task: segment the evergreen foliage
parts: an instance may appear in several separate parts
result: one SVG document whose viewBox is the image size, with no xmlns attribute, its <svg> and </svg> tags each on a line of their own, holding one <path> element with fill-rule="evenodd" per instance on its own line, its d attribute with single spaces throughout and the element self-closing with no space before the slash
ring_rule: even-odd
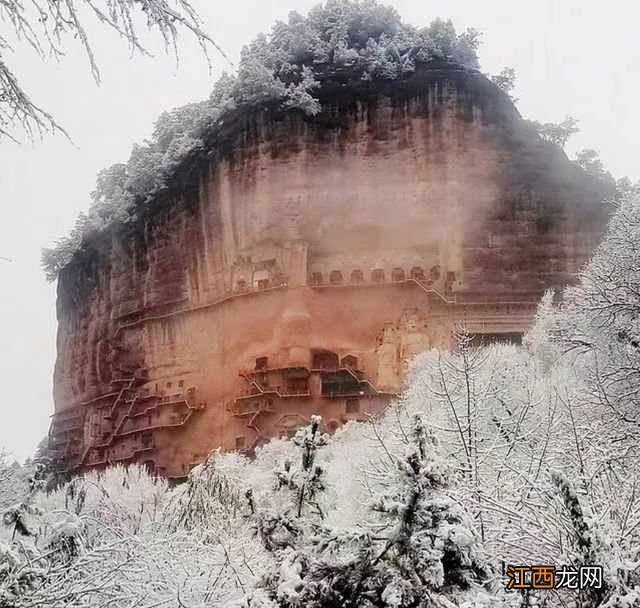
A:
<svg viewBox="0 0 640 608">
<path fill-rule="evenodd" d="M 536 129 L 542 139 L 558 146 L 564 148 L 567 143 L 572 136 L 579 132 L 578 120 L 572 117 L 567 115 L 563 121 L 559 123 L 541 123 L 537 121 L 529 121 L 532 126 Z"/>
<path fill-rule="evenodd" d="M 491 80 L 515 102 L 517 101 L 511 94 L 515 87 L 516 75 L 514 68 L 505 67 L 500 73 L 491 77 Z"/>
</svg>

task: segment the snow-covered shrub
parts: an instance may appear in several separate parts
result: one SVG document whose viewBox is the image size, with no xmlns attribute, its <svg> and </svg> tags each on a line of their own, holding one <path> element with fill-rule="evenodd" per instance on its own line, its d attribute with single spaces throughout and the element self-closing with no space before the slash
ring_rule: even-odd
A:
<svg viewBox="0 0 640 608">
<path fill-rule="evenodd" d="M 22 599 L 36 590 L 46 579 L 46 570 L 41 567 L 34 552 L 28 550 L 21 552 L 14 546 L 0 539 L 0 606 L 16 608 L 22 606 Z"/>
<path fill-rule="evenodd" d="M 23 500 L 26 493 L 26 489 L 23 478 L 25 474 L 24 468 L 16 462 L 9 464 L 8 455 L 2 450 L 0 450 L 0 516 L 10 507 Z"/>
<path fill-rule="evenodd" d="M 183 495 L 184 488 L 171 489 L 163 480 L 151 477 L 143 467 L 116 467 L 100 473 L 91 472 L 46 495 L 38 493 L 32 495 L 35 523 L 26 537 L 17 537 L 12 541 L 0 540 L 0 605 L 20 608 L 112 605 L 116 607 L 134 606 L 185 605 L 193 606 L 222 605 L 242 595 L 255 574 L 260 573 L 260 548 L 233 514 L 225 521 L 236 520 L 237 525 L 227 528 L 210 513 L 212 522 L 199 517 L 194 504 L 191 525 L 184 525 L 175 507 Z"/>
</svg>

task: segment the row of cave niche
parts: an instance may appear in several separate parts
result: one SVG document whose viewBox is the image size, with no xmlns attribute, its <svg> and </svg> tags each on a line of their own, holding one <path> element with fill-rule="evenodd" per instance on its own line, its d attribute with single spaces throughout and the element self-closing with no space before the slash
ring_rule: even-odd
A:
<svg viewBox="0 0 640 608">
<path fill-rule="evenodd" d="M 430 285 L 441 278 L 441 273 L 440 266 L 433 266 L 430 270 L 428 280 L 423 268 L 419 266 L 415 266 L 411 268 L 408 276 L 410 280 L 425 282 Z M 371 271 L 370 278 L 370 283 L 383 283 L 387 282 L 386 274 L 384 268 L 376 268 Z M 350 272 L 349 280 L 349 284 L 357 285 L 366 283 L 363 271 L 358 268 Z M 340 285 L 344 284 L 343 272 L 339 270 L 331 270 L 328 276 L 328 285 Z M 403 282 L 407 280 L 407 275 L 402 267 L 396 267 L 391 272 L 391 282 Z M 322 272 L 315 271 L 311 273 L 309 277 L 309 285 L 314 286 L 321 286 L 325 284 L 324 276 Z M 446 279 L 447 283 L 452 283 L 455 279 L 455 273 L 451 272 L 446 272 Z"/>
</svg>

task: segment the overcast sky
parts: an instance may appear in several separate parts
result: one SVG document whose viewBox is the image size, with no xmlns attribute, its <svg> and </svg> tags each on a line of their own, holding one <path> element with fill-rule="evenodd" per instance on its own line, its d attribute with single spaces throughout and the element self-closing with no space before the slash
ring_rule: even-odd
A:
<svg viewBox="0 0 640 608">
<path fill-rule="evenodd" d="M 97 171 L 114 163 L 126 161 L 132 144 L 149 136 L 155 119 L 163 110 L 208 96 L 214 79 L 230 65 L 212 51 L 212 75 L 197 45 L 184 38 L 178 67 L 175 60 L 158 52 L 154 58 L 138 57 L 131 59 L 124 43 L 96 24 L 88 29 L 102 73 L 101 87 L 92 80 L 84 55 L 73 40 L 66 48 L 66 57 L 59 63 L 45 63 L 23 48 L 5 58 L 33 99 L 52 113 L 71 135 L 73 144 L 60 135 L 20 146 L 0 138 L 0 255 L 12 258 L 13 262 L 0 262 L 0 442 L 20 460 L 30 455 L 46 433 L 53 408 L 51 393 L 55 346 L 55 286 L 47 283 L 40 268 L 40 250 L 68 231 L 79 212 L 86 209 Z M 459 30 L 472 26 L 483 33 L 480 56 L 483 72 L 498 73 L 505 65 L 516 68 L 518 107 L 525 118 L 560 122 L 566 113 L 579 119 L 581 131 L 567 148 L 570 155 L 585 147 L 596 148 L 608 169 L 616 176 L 640 177 L 636 148 L 640 122 L 637 100 L 640 87 L 640 38 L 637 34 L 640 9 L 635 1 L 555 0 L 516 1 L 512 0 L 390 0 L 406 21 L 422 27 L 436 17 L 451 18 Z M 318 2 L 310 0 L 233 0 L 193 0 L 209 33 L 236 62 L 242 45 L 293 9 L 303 13 Z M 148 38 L 151 48 L 158 41 Z"/>
</svg>

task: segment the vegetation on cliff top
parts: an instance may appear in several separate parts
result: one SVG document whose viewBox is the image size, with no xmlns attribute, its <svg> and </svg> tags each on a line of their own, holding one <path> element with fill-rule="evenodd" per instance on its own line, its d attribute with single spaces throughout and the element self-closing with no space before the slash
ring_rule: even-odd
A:
<svg viewBox="0 0 640 608">
<path fill-rule="evenodd" d="M 70 233 L 42 251 L 42 263 L 48 279 L 53 281 L 90 239 L 114 225 L 135 221 L 141 211 L 171 184 L 176 171 L 196 155 L 215 146 L 216 134 L 244 109 L 267 103 L 313 116 L 321 110 L 317 94 L 321 81 L 339 72 L 367 81 L 392 81 L 414 72 L 418 66 L 441 60 L 467 68 L 478 68 L 479 33 L 471 28 L 458 35 L 451 21 L 435 20 L 427 27 L 419 28 L 403 23 L 397 11 L 374 0 L 328 0 L 313 8 L 305 18 L 295 11 L 291 13 L 287 22 L 277 22 L 269 35 L 261 34 L 243 50 L 236 75 L 224 73 L 215 84 L 208 99 L 164 112 L 156 121 L 151 139 L 135 145 L 127 162 L 115 164 L 99 173 L 88 211 L 81 214 Z M 576 120 L 567 116 L 560 124 L 531 122 L 541 139 L 562 147 L 578 129 Z M 587 150 L 575 161 L 593 176 L 614 182 L 593 150 Z M 500 74 L 492 77 L 493 83 L 515 102 L 511 94 L 515 84 L 515 71 L 506 67 Z"/>
<path fill-rule="evenodd" d="M 323 76 L 346 69 L 366 80 L 393 80 L 414 71 L 416 66 L 437 59 L 444 59 L 467 67 L 478 68 L 479 32 L 469 29 L 459 35 L 450 21 L 434 20 L 429 27 L 419 28 L 403 23 L 396 10 L 372 0 L 329 0 L 312 9 L 306 17 L 292 11 L 287 22 L 277 22 L 269 35 L 260 34 L 252 43 L 243 49 L 237 73 L 233 75 L 224 74 L 215 84 L 209 99 L 164 112 L 156 122 L 151 140 L 135 146 L 127 163 L 115 165 L 99 173 L 89 212 L 81 214 L 71 234 L 58 240 L 52 248 L 43 250 L 42 261 L 49 280 L 54 280 L 61 269 L 67 265 L 89 235 L 99 233 L 115 223 L 133 221 L 138 209 L 151 201 L 168 182 L 180 164 L 190 155 L 203 147 L 207 135 L 240 108 L 268 102 L 278 103 L 284 108 L 295 108 L 309 115 L 318 114 L 321 106 L 314 94 Z"/>
</svg>

